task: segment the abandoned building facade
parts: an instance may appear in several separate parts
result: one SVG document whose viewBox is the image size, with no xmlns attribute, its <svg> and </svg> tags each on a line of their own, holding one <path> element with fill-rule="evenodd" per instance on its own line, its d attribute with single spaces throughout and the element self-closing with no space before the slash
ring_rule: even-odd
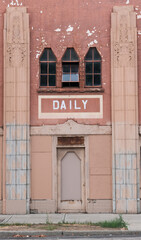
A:
<svg viewBox="0 0 141 240">
<path fill-rule="evenodd" d="M 46 213 L 65 212 L 105 213 L 140 213 L 140 196 L 141 180 L 140 176 L 141 116 L 141 0 L 82 0 L 57 1 L 53 0 L 38 1 L 34 0 L 3 0 L 0 7 L 0 153 L 0 214 L 7 214 Z"/>
</svg>

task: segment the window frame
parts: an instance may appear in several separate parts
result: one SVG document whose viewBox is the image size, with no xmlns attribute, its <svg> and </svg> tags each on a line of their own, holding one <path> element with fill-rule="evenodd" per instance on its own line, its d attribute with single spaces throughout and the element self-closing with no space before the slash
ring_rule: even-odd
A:
<svg viewBox="0 0 141 240">
<path fill-rule="evenodd" d="M 47 60 L 40 60 L 39 58 L 39 66 L 40 70 L 39 72 L 40 76 L 39 83 L 40 88 L 56 88 L 56 75 L 57 75 L 56 71 L 56 67 L 57 59 L 54 53 L 51 48 L 44 48 L 40 56 L 40 58 L 41 58 L 45 50 L 47 50 Z M 51 74 L 50 72 L 49 74 L 49 64 L 51 63 L 55 63 L 55 73 Z M 42 63 L 46 63 L 47 65 L 47 73 L 41 73 L 41 65 Z M 41 84 L 41 76 L 47 76 L 47 85 L 43 86 Z M 55 85 L 49 85 L 49 76 L 55 76 Z M 50 49 L 55 59 L 53 62 L 53 60 L 49 60 L 49 59 Z"/>
<path fill-rule="evenodd" d="M 86 54 L 84 58 L 85 68 L 85 87 L 88 88 L 97 88 L 102 87 L 102 59 L 100 54 L 97 48 L 95 47 L 90 47 Z M 90 73 L 86 73 L 86 65 L 87 63 L 91 63 L 92 65 L 92 72 Z M 92 75 L 92 85 L 86 85 L 86 76 L 90 76 L 88 75 Z M 96 73 L 94 69 L 94 64 L 96 63 L 100 63 L 100 73 Z M 85 59 L 88 53 L 92 48 L 92 58 L 91 60 L 87 60 Z M 94 58 L 94 54 L 95 48 L 99 54 L 100 58 L 100 60 L 95 60 Z M 100 83 L 99 85 L 95 85 L 95 75 L 100 76 Z"/>
<path fill-rule="evenodd" d="M 73 47 L 71 48 L 67 48 L 64 53 L 62 59 L 62 77 L 61 81 L 62 85 L 62 88 L 69 87 L 67 88 L 73 87 L 74 89 L 74 87 L 79 88 L 80 86 L 80 73 L 79 62 L 79 57 L 77 53 Z M 63 65 L 65 65 L 65 64 L 69 66 L 70 71 L 69 72 L 70 77 L 69 78 L 70 80 L 68 81 L 63 81 L 63 75 L 67 74 L 68 73 L 64 73 L 63 69 Z M 71 79 L 72 75 L 72 66 L 75 65 L 76 65 L 78 69 L 77 73 L 78 75 L 78 80 L 76 81 L 72 81 Z M 63 60 L 63 59 L 65 55 L 68 50 L 70 51 L 70 59 L 68 60 Z M 71 57 L 72 52 L 71 50 L 73 49 L 78 59 L 78 60 L 72 60 Z M 67 83 L 68 85 L 69 86 L 64 86 L 63 87 L 63 82 L 64 84 Z M 75 83 L 78 83 L 78 86 L 74 86 L 73 85 L 73 84 L 75 85 Z"/>
</svg>

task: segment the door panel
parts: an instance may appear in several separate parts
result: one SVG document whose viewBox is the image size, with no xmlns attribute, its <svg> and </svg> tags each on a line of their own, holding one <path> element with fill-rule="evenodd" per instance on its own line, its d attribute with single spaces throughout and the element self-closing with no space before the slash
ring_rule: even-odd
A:
<svg viewBox="0 0 141 240">
<path fill-rule="evenodd" d="M 72 149 L 67 148 L 63 149 L 58 149 L 58 211 L 61 212 L 84 212 L 85 210 L 85 190 L 84 169 L 84 149 L 82 148 L 76 148 Z"/>
<path fill-rule="evenodd" d="M 81 161 L 78 157 L 75 152 L 67 152 L 66 154 L 61 161 L 61 201 L 68 200 L 81 200 Z"/>
</svg>

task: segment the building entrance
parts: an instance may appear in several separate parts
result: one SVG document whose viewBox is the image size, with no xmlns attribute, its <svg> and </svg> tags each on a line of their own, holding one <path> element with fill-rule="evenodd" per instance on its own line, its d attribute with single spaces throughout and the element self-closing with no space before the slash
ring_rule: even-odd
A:
<svg viewBox="0 0 141 240">
<path fill-rule="evenodd" d="M 58 212 L 85 212 L 85 177 L 84 171 L 85 173 L 84 164 L 84 148 L 61 148 L 59 149 L 58 150 Z"/>
</svg>

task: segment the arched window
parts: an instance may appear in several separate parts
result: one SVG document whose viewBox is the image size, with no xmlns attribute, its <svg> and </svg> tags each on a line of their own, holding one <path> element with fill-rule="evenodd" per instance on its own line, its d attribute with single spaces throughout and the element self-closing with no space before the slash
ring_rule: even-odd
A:
<svg viewBox="0 0 141 240">
<path fill-rule="evenodd" d="M 79 58 L 77 54 L 74 49 L 75 48 L 67 48 L 67 51 L 66 49 L 65 53 L 62 58 L 62 87 L 79 87 Z"/>
<path fill-rule="evenodd" d="M 101 86 L 101 57 L 97 49 L 95 48 L 97 47 L 92 47 L 94 48 L 90 48 L 85 57 L 85 86 L 94 87 L 92 86 L 96 87 Z"/>
<path fill-rule="evenodd" d="M 40 86 L 42 87 L 47 86 L 45 87 L 52 86 L 50 87 L 56 86 L 56 58 L 53 52 L 50 48 L 45 48 L 40 57 Z"/>
</svg>

